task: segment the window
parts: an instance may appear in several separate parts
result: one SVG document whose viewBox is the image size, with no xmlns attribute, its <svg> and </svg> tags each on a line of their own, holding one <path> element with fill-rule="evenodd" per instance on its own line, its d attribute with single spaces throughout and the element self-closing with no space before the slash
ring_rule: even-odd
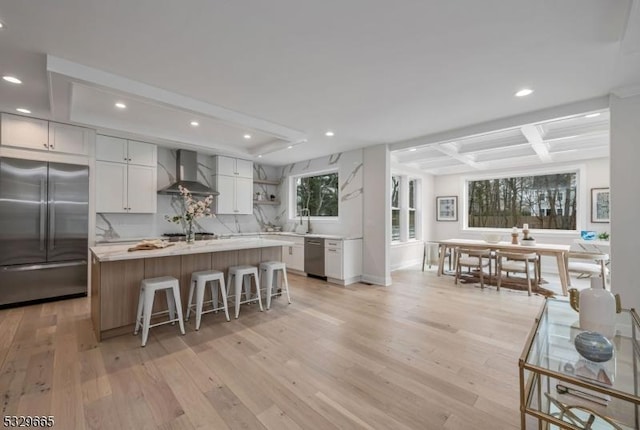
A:
<svg viewBox="0 0 640 430">
<path fill-rule="evenodd" d="M 509 228 L 527 223 L 532 229 L 576 230 L 577 186 L 577 172 L 562 173 L 541 175 L 536 175 L 467 181 L 467 191 L 468 227 L 493 228 Z"/>
<path fill-rule="evenodd" d="M 310 176 L 298 177 L 294 178 L 295 196 L 295 217 L 302 215 L 306 216 L 308 208 L 311 217 L 337 217 L 339 214 L 339 197 L 338 172 L 331 172 Z"/>
<path fill-rule="evenodd" d="M 399 201 L 400 185 L 400 177 L 396 176 L 392 176 L 391 197 L 391 225 L 392 241 L 400 241 L 400 205 Z"/>
<path fill-rule="evenodd" d="M 419 238 L 421 230 L 420 227 L 420 210 L 419 206 L 420 201 L 418 197 L 419 180 L 397 175 L 391 177 L 391 242 L 405 242 Z"/>
<path fill-rule="evenodd" d="M 416 191 L 415 180 L 409 180 L 409 203 L 408 207 L 409 223 L 409 239 L 416 239 L 416 197 L 415 195 Z"/>
</svg>

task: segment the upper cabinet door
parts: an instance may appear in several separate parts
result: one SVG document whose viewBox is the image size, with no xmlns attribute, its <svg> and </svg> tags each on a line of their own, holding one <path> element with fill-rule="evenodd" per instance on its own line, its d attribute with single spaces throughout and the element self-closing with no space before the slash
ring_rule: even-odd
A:
<svg viewBox="0 0 640 430">
<path fill-rule="evenodd" d="M 253 214 L 253 184 L 252 179 L 239 177 L 236 179 L 235 194 L 236 200 L 235 209 L 236 209 L 235 213 L 242 214 Z"/>
<path fill-rule="evenodd" d="M 245 160 L 240 159 L 236 159 L 236 173 L 238 177 L 253 179 L 253 162 Z"/>
<path fill-rule="evenodd" d="M 86 156 L 89 156 L 89 144 L 92 131 L 85 128 L 59 123 L 49 122 L 49 149 L 53 151 Z"/>
<path fill-rule="evenodd" d="M 237 210 L 235 202 L 235 178 L 231 176 L 219 175 L 214 175 L 214 179 L 216 190 L 219 194 L 216 198 L 216 203 L 215 214 L 235 214 Z"/>
<path fill-rule="evenodd" d="M 128 163 L 133 164 L 153 167 L 157 167 L 157 146 L 152 144 L 129 140 L 128 143 Z"/>
<path fill-rule="evenodd" d="M 216 156 L 215 169 L 215 174 L 229 176 L 236 176 L 236 160 L 237 159 L 223 156 Z"/>
<path fill-rule="evenodd" d="M 1 144 L 4 146 L 10 146 L 33 149 L 45 150 L 49 150 L 49 143 L 48 122 L 43 120 L 12 115 L 3 113 L 1 116 Z"/>
<path fill-rule="evenodd" d="M 125 213 L 128 211 L 127 200 L 127 165 L 119 162 L 118 163 L 110 162 L 96 161 L 95 173 L 96 191 L 96 213 Z"/>
<path fill-rule="evenodd" d="M 157 168 L 148 166 L 128 165 L 128 213 L 155 213 L 157 209 Z"/>
<path fill-rule="evenodd" d="M 127 149 L 127 140 L 125 139 L 108 136 L 98 135 L 96 137 L 96 160 L 124 163 L 128 162 Z"/>
</svg>

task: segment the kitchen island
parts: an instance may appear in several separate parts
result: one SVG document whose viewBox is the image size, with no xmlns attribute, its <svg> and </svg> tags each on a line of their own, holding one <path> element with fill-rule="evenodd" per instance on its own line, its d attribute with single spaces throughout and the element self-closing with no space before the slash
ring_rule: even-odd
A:
<svg viewBox="0 0 640 430">
<path fill-rule="evenodd" d="M 160 249 L 129 252 L 130 245 L 106 245 L 91 247 L 91 315 L 96 337 L 100 340 L 119 335 L 133 332 L 140 284 L 143 279 L 164 276 L 172 276 L 180 281 L 181 298 L 184 312 L 186 310 L 191 272 L 214 269 L 226 272 L 228 267 L 243 264 L 258 265 L 261 261 L 274 260 L 282 261 L 282 246 L 289 243 L 277 240 L 252 238 L 235 238 L 204 241 L 200 241 L 193 244 L 180 243 Z M 155 297 L 154 312 L 167 308 L 163 293 Z"/>
</svg>

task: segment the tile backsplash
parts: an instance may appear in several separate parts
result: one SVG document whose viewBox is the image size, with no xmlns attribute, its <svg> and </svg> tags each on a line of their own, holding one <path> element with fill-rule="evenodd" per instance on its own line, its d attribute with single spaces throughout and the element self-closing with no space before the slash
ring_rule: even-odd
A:
<svg viewBox="0 0 640 430">
<path fill-rule="evenodd" d="M 281 201 L 281 205 L 254 205 L 253 215 L 218 215 L 197 220 L 197 231 L 208 232 L 220 235 L 257 232 L 262 231 L 271 226 L 280 226 L 285 232 L 296 229 L 295 220 L 288 220 L 286 203 L 287 199 L 286 180 L 288 176 L 339 166 L 341 199 L 340 206 L 341 215 L 339 223 L 318 224 L 316 233 L 347 233 L 352 234 L 362 227 L 362 151 L 358 150 L 338 154 L 276 168 L 276 167 L 254 164 L 254 178 L 259 179 L 281 180 L 281 186 L 255 184 L 254 191 L 266 195 L 275 194 Z M 96 215 L 96 242 L 159 237 L 164 233 L 182 233 L 183 229 L 181 225 L 170 222 L 166 218 L 179 213 L 180 196 L 158 195 L 156 214 L 132 214 L 100 213 Z M 158 189 L 162 189 L 175 181 L 176 163 L 176 150 L 158 147 Z M 198 154 L 198 181 L 212 187 L 213 157 L 206 155 Z"/>
</svg>

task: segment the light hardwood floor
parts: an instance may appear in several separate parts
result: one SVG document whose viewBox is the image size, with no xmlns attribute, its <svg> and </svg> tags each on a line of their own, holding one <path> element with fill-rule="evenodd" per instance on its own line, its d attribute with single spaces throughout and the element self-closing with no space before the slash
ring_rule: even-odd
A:
<svg viewBox="0 0 640 430">
<path fill-rule="evenodd" d="M 345 288 L 290 274 L 293 305 L 278 297 L 270 311 L 260 312 L 255 305 L 241 307 L 240 319 L 225 323 L 223 313 L 204 315 L 200 332 L 194 331 L 193 319 L 187 323 L 187 336 L 180 336 L 176 326 L 152 328 L 147 346 L 141 349 L 139 336 L 126 335 L 97 344 L 91 326 L 88 299 L 77 299 L 0 311 L 0 391 L 3 415 L 53 415 L 59 429 L 351 429 L 506 429 L 519 427 L 517 360 L 543 298 L 520 292 L 479 288 L 469 285 L 454 286 L 452 277 L 437 278 L 434 273 L 406 270 L 393 272 L 394 285 L 386 288 L 358 284 Z"/>
</svg>

